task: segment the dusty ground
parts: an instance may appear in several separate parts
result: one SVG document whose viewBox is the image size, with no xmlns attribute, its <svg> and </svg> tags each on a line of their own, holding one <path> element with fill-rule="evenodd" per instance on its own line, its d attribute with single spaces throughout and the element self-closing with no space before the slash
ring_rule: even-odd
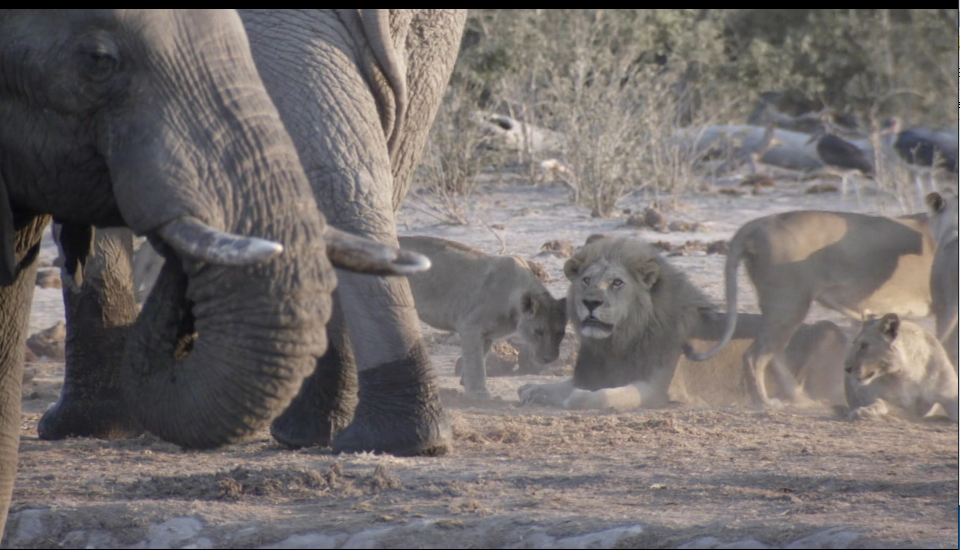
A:
<svg viewBox="0 0 960 550">
<path fill-rule="evenodd" d="M 213 452 L 186 452 L 149 436 L 131 441 L 77 440 L 43 443 L 36 438 L 36 422 L 58 395 L 64 366 L 53 361 L 27 365 L 19 471 L 5 547 L 109 546 L 210 546 L 254 547 L 273 544 L 339 547 L 413 546 L 430 547 L 548 546 L 639 547 L 723 547 L 723 543 L 761 546 L 882 547 L 958 547 L 958 517 L 952 503 L 958 496 L 958 427 L 935 417 L 919 424 L 896 420 L 856 423 L 838 420 L 827 407 L 769 412 L 741 408 L 699 409 L 687 406 L 622 413 L 581 413 L 518 407 L 516 389 L 525 382 L 554 380 L 569 368 L 561 363 L 545 375 L 490 378 L 494 402 L 471 402 L 462 395 L 452 369 L 459 352 L 456 338 L 424 327 L 455 434 L 455 451 L 443 458 L 406 459 L 360 455 L 335 456 L 325 449 L 290 451 L 278 447 L 265 431 L 249 442 Z M 664 205 L 668 219 L 704 224 L 698 233 L 661 233 L 624 226 L 628 215 L 615 219 L 591 218 L 587 210 L 570 206 L 566 191 L 558 187 L 532 187 L 509 181 L 479 189 L 470 202 L 470 226 L 436 225 L 415 195 L 400 216 L 401 233 L 437 235 L 462 241 L 494 254 L 504 249 L 542 263 L 553 279 L 549 287 L 557 297 L 565 292 L 561 258 L 539 252 L 545 242 L 561 239 L 578 246 L 591 233 L 612 231 L 675 244 L 728 239 L 739 225 L 761 215 L 800 208 L 837 209 L 900 214 L 897 201 L 864 188 L 861 198 L 803 194 L 806 184 L 783 182 L 759 195 L 732 196 L 713 192 L 672 198 Z M 695 253 L 670 258 L 719 302 L 724 256 Z M 30 331 L 45 329 L 63 316 L 59 289 L 38 289 Z M 756 311 L 751 288 L 741 273 L 741 310 Z M 624 199 L 622 207 L 641 212 L 650 198 L 639 196 Z M 810 319 L 838 319 L 830 312 L 815 308 Z M 51 261 L 56 251 L 47 245 L 42 258 Z"/>
</svg>

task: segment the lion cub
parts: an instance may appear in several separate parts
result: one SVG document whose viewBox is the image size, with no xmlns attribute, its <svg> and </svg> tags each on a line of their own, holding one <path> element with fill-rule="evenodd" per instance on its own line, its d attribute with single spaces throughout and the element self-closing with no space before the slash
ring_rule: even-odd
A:
<svg viewBox="0 0 960 550">
<path fill-rule="evenodd" d="M 567 323 L 565 299 L 554 299 L 523 259 L 513 256 L 490 256 L 460 243 L 427 236 L 401 236 L 399 240 L 401 248 L 421 253 L 431 259 L 432 267 L 428 271 L 407 277 L 414 296 L 416 311 L 422 321 L 438 329 L 456 331 L 461 339 L 463 366 L 461 383 L 469 394 L 487 395 L 485 358 L 494 341 L 518 332 L 521 338 L 531 349 L 539 362 L 546 364 L 557 359 Z"/>
<path fill-rule="evenodd" d="M 913 323 L 902 321 L 897 314 L 891 313 L 880 318 L 868 320 L 848 350 L 845 361 L 845 389 L 850 410 L 848 419 L 876 418 L 888 413 L 888 403 L 901 407 L 911 416 L 920 418 L 929 413 L 934 404 L 939 403 L 953 422 L 958 422 L 958 379 L 942 345 L 935 337 Z"/>
<path fill-rule="evenodd" d="M 958 197 L 948 199 L 935 192 L 927 195 L 926 201 L 930 211 L 930 229 L 936 245 L 930 279 L 932 306 L 936 319 L 937 336 L 946 348 L 956 370 L 958 363 L 958 288 L 958 265 L 960 265 L 960 252 L 958 252 Z"/>
</svg>

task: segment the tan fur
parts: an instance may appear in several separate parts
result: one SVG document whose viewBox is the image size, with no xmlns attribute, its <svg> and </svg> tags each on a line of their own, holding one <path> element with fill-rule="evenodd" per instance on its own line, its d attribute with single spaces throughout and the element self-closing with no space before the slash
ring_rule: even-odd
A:
<svg viewBox="0 0 960 550">
<path fill-rule="evenodd" d="M 952 421 L 958 422 L 958 379 L 943 347 L 936 338 L 915 324 L 902 320 L 895 314 L 888 314 L 881 318 L 868 320 L 848 351 L 845 361 L 847 398 L 850 409 L 848 419 L 874 418 L 888 414 L 890 405 L 904 410 L 909 417 L 921 418 L 928 414 L 935 404 L 940 404 Z"/>
<path fill-rule="evenodd" d="M 960 265 L 960 254 L 958 254 L 958 197 L 953 197 L 948 199 L 937 193 L 930 193 L 926 201 L 930 210 L 930 226 L 933 237 L 937 244 L 933 262 L 930 282 L 933 308 L 936 320 L 937 337 L 944 344 L 955 370 L 958 366 L 958 348 L 960 344 L 958 340 L 958 299 L 958 265 Z"/>
<path fill-rule="evenodd" d="M 727 305 L 727 331 L 714 348 L 704 354 L 689 354 L 692 359 L 704 360 L 716 353 L 731 337 L 737 318 L 737 272 L 742 260 L 757 292 L 763 319 L 758 337 L 743 355 L 743 366 L 755 404 L 775 406 L 780 402 L 768 397 L 765 382 L 766 366 L 771 365 L 785 395 L 792 400 L 798 395 L 792 378 L 780 359 L 793 333 L 806 316 L 813 301 L 859 320 L 865 310 L 895 312 L 907 317 L 928 316 L 931 308 L 930 279 L 934 250 L 926 215 L 921 214 L 899 218 L 890 218 L 850 213 L 814 211 L 796 211 L 760 218 L 745 224 L 732 239 L 725 269 Z"/>
<path fill-rule="evenodd" d="M 571 282 L 567 298 L 568 314 L 579 344 L 573 379 L 551 384 L 528 384 L 519 389 L 521 403 L 564 407 L 570 409 L 629 409 L 641 406 L 662 406 L 668 402 L 668 392 L 683 346 L 698 331 L 702 313 L 713 309 L 707 298 L 649 244 L 636 239 L 593 237 L 565 264 L 565 273 Z"/>
<path fill-rule="evenodd" d="M 516 332 L 535 354 L 538 361 L 545 364 L 557 359 L 566 324 L 565 300 L 555 300 L 533 272 L 525 260 L 514 256 L 490 256 L 462 244 L 434 237 L 415 236 L 399 238 L 401 248 L 421 253 L 431 259 L 432 267 L 426 272 L 408 277 L 418 315 L 422 321 L 438 329 L 455 331 L 460 335 L 464 368 L 461 381 L 468 393 L 486 394 L 486 372 L 484 359 L 493 342 Z"/>
<path fill-rule="evenodd" d="M 837 325 L 827 320 L 812 324 L 803 324 L 795 332 L 785 353 L 785 365 L 808 397 L 824 405 L 845 405 L 843 360 L 849 342 L 847 337 Z M 742 406 L 751 404 L 751 394 L 747 387 L 747 382 L 743 374 L 742 357 L 745 350 L 754 341 L 749 336 L 735 338 L 716 355 L 704 362 L 698 362 L 682 357 L 669 390 L 670 400 L 685 402 L 695 406 L 714 407 L 737 405 Z M 695 349 L 706 349 L 715 341 L 697 339 L 690 342 Z M 774 396 L 780 391 L 772 380 L 767 380 L 767 391 Z"/>
</svg>

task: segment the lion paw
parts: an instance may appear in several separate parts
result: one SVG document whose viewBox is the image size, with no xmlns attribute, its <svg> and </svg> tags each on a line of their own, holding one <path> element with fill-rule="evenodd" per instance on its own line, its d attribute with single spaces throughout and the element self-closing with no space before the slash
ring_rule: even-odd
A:
<svg viewBox="0 0 960 550">
<path fill-rule="evenodd" d="M 587 390 L 578 389 L 574 389 L 569 396 L 564 402 L 564 408 L 570 410 L 584 410 L 592 408 L 592 392 Z"/>
<path fill-rule="evenodd" d="M 542 389 L 539 385 L 530 383 L 532 384 L 525 384 L 518 389 L 518 393 L 521 406 L 531 406 L 535 405 L 544 406 L 549 406 L 547 392 Z"/>
</svg>

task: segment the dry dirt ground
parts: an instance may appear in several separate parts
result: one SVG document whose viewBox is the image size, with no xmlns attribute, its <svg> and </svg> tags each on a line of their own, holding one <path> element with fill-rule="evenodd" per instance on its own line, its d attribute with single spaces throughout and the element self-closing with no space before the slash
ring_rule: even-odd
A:
<svg viewBox="0 0 960 550">
<path fill-rule="evenodd" d="M 525 382 L 554 380 L 568 372 L 573 343 L 567 340 L 561 362 L 543 375 L 490 378 L 493 401 L 475 402 L 464 397 L 452 369 L 459 350 L 456 337 L 424 327 L 454 434 L 455 450 L 441 458 L 398 458 L 368 455 L 332 455 L 329 449 L 285 450 L 264 431 L 248 442 L 209 452 L 185 451 L 149 436 L 129 441 L 73 440 L 47 443 L 37 439 L 36 426 L 42 412 L 56 400 L 62 380 L 63 364 L 41 360 L 27 365 L 19 469 L 4 547 L 367 547 L 823 547 L 958 547 L 958 427 L 938 417 L 917 423 L 895 420 L 854 423 L 838 419 L 827 407 L 762 411 L 736 406 L 709 409 L 680 404 L 667 409 L 629 412 L 573 412 L 518 406 L 516 389 Z M 400 217 L 401 233 L 437 235 L 461 241 L 491 253 L 512 252 L 541 262 L 551 276 L 550 290 L 557 296 L 564 294 L 563 258 L 539 251 L 544 243 L 558 239 L 578 246 L 590 233 L 611 232 L 671 243 L 728 239 L 739 225 L 754 217 L 799 208 L 839 209 L 896 215 L 902 212 L 896 200 L 864 187 L 859 198 L 834 193 L 807 195 L 803 183 L 778 182 L 778 187 L 740 196 L 706 192 L 670 198 L 662 205 L 669 220 L 701 223 L 697 233 L 663 233 L 626 226 L 627 215 L 612 219 L 591 218 L 588 210 L 570 205 L 567 192 L 559 187 L 534 187 L 510 180 L 488 183 L 469 200 L 469 226 L 440 225 L 426 211 L 422 197 L 412 196 Z M 670 258 L 720 303 L 723 256 L 695 252 Z M 38 289 L 30 328 L 36 332 L 63 317 L 59 289 Z M 751 288 L 741 273 L 741 311 L 757 311 Z M 621 207 L 642 212 L 651 197 L 624 198 Z M 814 309 L 809 319 L 839 319 L 826 310 Z M 42 256 L 51 261 L 56 251 L 47 243 Z"/>
</svg>

